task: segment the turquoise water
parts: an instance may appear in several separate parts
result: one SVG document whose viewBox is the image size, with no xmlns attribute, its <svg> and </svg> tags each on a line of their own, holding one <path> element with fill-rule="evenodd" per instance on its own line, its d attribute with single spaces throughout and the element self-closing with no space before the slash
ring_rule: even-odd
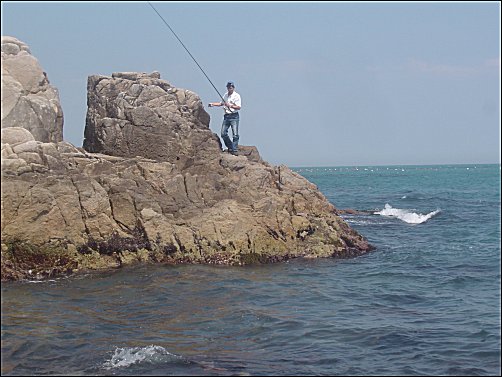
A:
<svg viewBox="0 0 502 377">
<path fill-rule="evenodd" d="M 498 165 L 484 165 L 301 168 L 293 169 L 315 183 L 337 208 L 364 211 L 357 215 L 343 215 L 345 220 L 368 239 L 377 249 L 371 253 L 354 259 L 293 260 L 286 263 L 248 267 L 183 266 L 140 266 L 103 273 L 76 276 L 41 282 L 2 283 L 2 375 L 417 375 L 501 375 L 500 312 L 500 169 Z"/>
</svg>

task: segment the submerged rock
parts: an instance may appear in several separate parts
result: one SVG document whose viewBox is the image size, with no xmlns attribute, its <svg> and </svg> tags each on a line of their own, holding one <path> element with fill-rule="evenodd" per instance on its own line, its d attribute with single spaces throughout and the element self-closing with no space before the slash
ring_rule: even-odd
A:
<svg viewBox="0 0 502 377">
<path fill-rule="evenodd" d="M 109 268 L 136 262 L 195 263 L 240 265 L 273 262 L 299 257 L 344 257 L 362 254 L 372 249 L 366 240 L 336 215 L 336 209 L 313 184 L 285 166 L 272 166 L 262 160 L 256 147 L 242 146 L 238 156 L 222 152 L 219 137 L 209 130 L 209 117 L 196 93 L 174 87 L 155 73 L 121 72 L 110 76 L 90 76 L 88 82 L 88 109 L 83 149 L 66 142 L 45 142 L 36 138 L 19 122 L 2 131 L 2 280 L 39 276 L 48 276 L 85 269 Z"/>
</svg>

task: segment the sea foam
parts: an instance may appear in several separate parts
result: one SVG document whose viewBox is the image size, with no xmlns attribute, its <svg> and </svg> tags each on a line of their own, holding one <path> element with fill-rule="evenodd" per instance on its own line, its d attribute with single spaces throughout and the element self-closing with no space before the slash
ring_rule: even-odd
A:
<svg viewBox="0 0 502 377">
<path fill-rule="evenodd" d="M 103 365 L 104 368 L 110 370 L 110 369 L 127 367 L 131 365 L 144 362 L 151 363 L 157 363 L 179 361 L 183 359 L 182 356 L 175 355 L 169 352 L 164 347 L 153 345 L 143 347 L 134 347 L 116 348 L 115 351 L 110 360 L 106 361 Z"/>
<path fill-rule="evenodd" d="M 407 223 L 412 224 L 420 224 L 425 222 L 430 219 L 434 216 L 441 212 L 440 208 L 425 215 L 417 213 L 415 213 L 405 209 L 394 208 L 386 202 L 384 210 L 379 211 L 374 213 L 382 216 L 391 217 L 395 217 Z"/>
</svg>

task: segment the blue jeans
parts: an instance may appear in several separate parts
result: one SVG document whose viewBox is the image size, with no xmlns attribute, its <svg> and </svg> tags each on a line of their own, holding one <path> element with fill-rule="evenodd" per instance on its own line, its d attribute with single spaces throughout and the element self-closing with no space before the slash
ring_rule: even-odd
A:
<svg viewBox="0 0 502 377">
<path fill-rule="evenodd" d="M 223 120 L 221 132 L 221 136 L 225 144 L 229 151 L 233 151 L 237 152 L 238 150 L 239 132 L 238 134 L 239 124 L 239 116 L 238 112 L 233 114 L 225 114 Z M 232 132 L 233 140 L 231 140 L 228 134 L 228 130 L 231 126 Z"/>
</svg>

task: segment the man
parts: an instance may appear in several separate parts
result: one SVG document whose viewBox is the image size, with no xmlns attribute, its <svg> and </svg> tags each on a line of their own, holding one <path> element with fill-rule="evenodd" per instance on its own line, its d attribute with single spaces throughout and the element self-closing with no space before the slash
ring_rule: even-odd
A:
<svg viewBox="0 0 502 377">
<path fill-rule="evenodd" d="M 223 102 L 217 102 L 209 103 L 209 107 L 217 106 L 218 107 L 223 106 L 224 110 L 224 117 L 221 132 L 221 136 L 229 152 L 237 156 L 238 151 L 239 131 L 238 133 L 239 125 L 239 111 L 241 108 L 241 97 L 235 90 L 234 82 L 230 81 L 226 84 L 227 92 L 223 97 Z M 228 134 L 228 130 L 231 126 L 233 139 L 231 141 Z"/>
</svg>

